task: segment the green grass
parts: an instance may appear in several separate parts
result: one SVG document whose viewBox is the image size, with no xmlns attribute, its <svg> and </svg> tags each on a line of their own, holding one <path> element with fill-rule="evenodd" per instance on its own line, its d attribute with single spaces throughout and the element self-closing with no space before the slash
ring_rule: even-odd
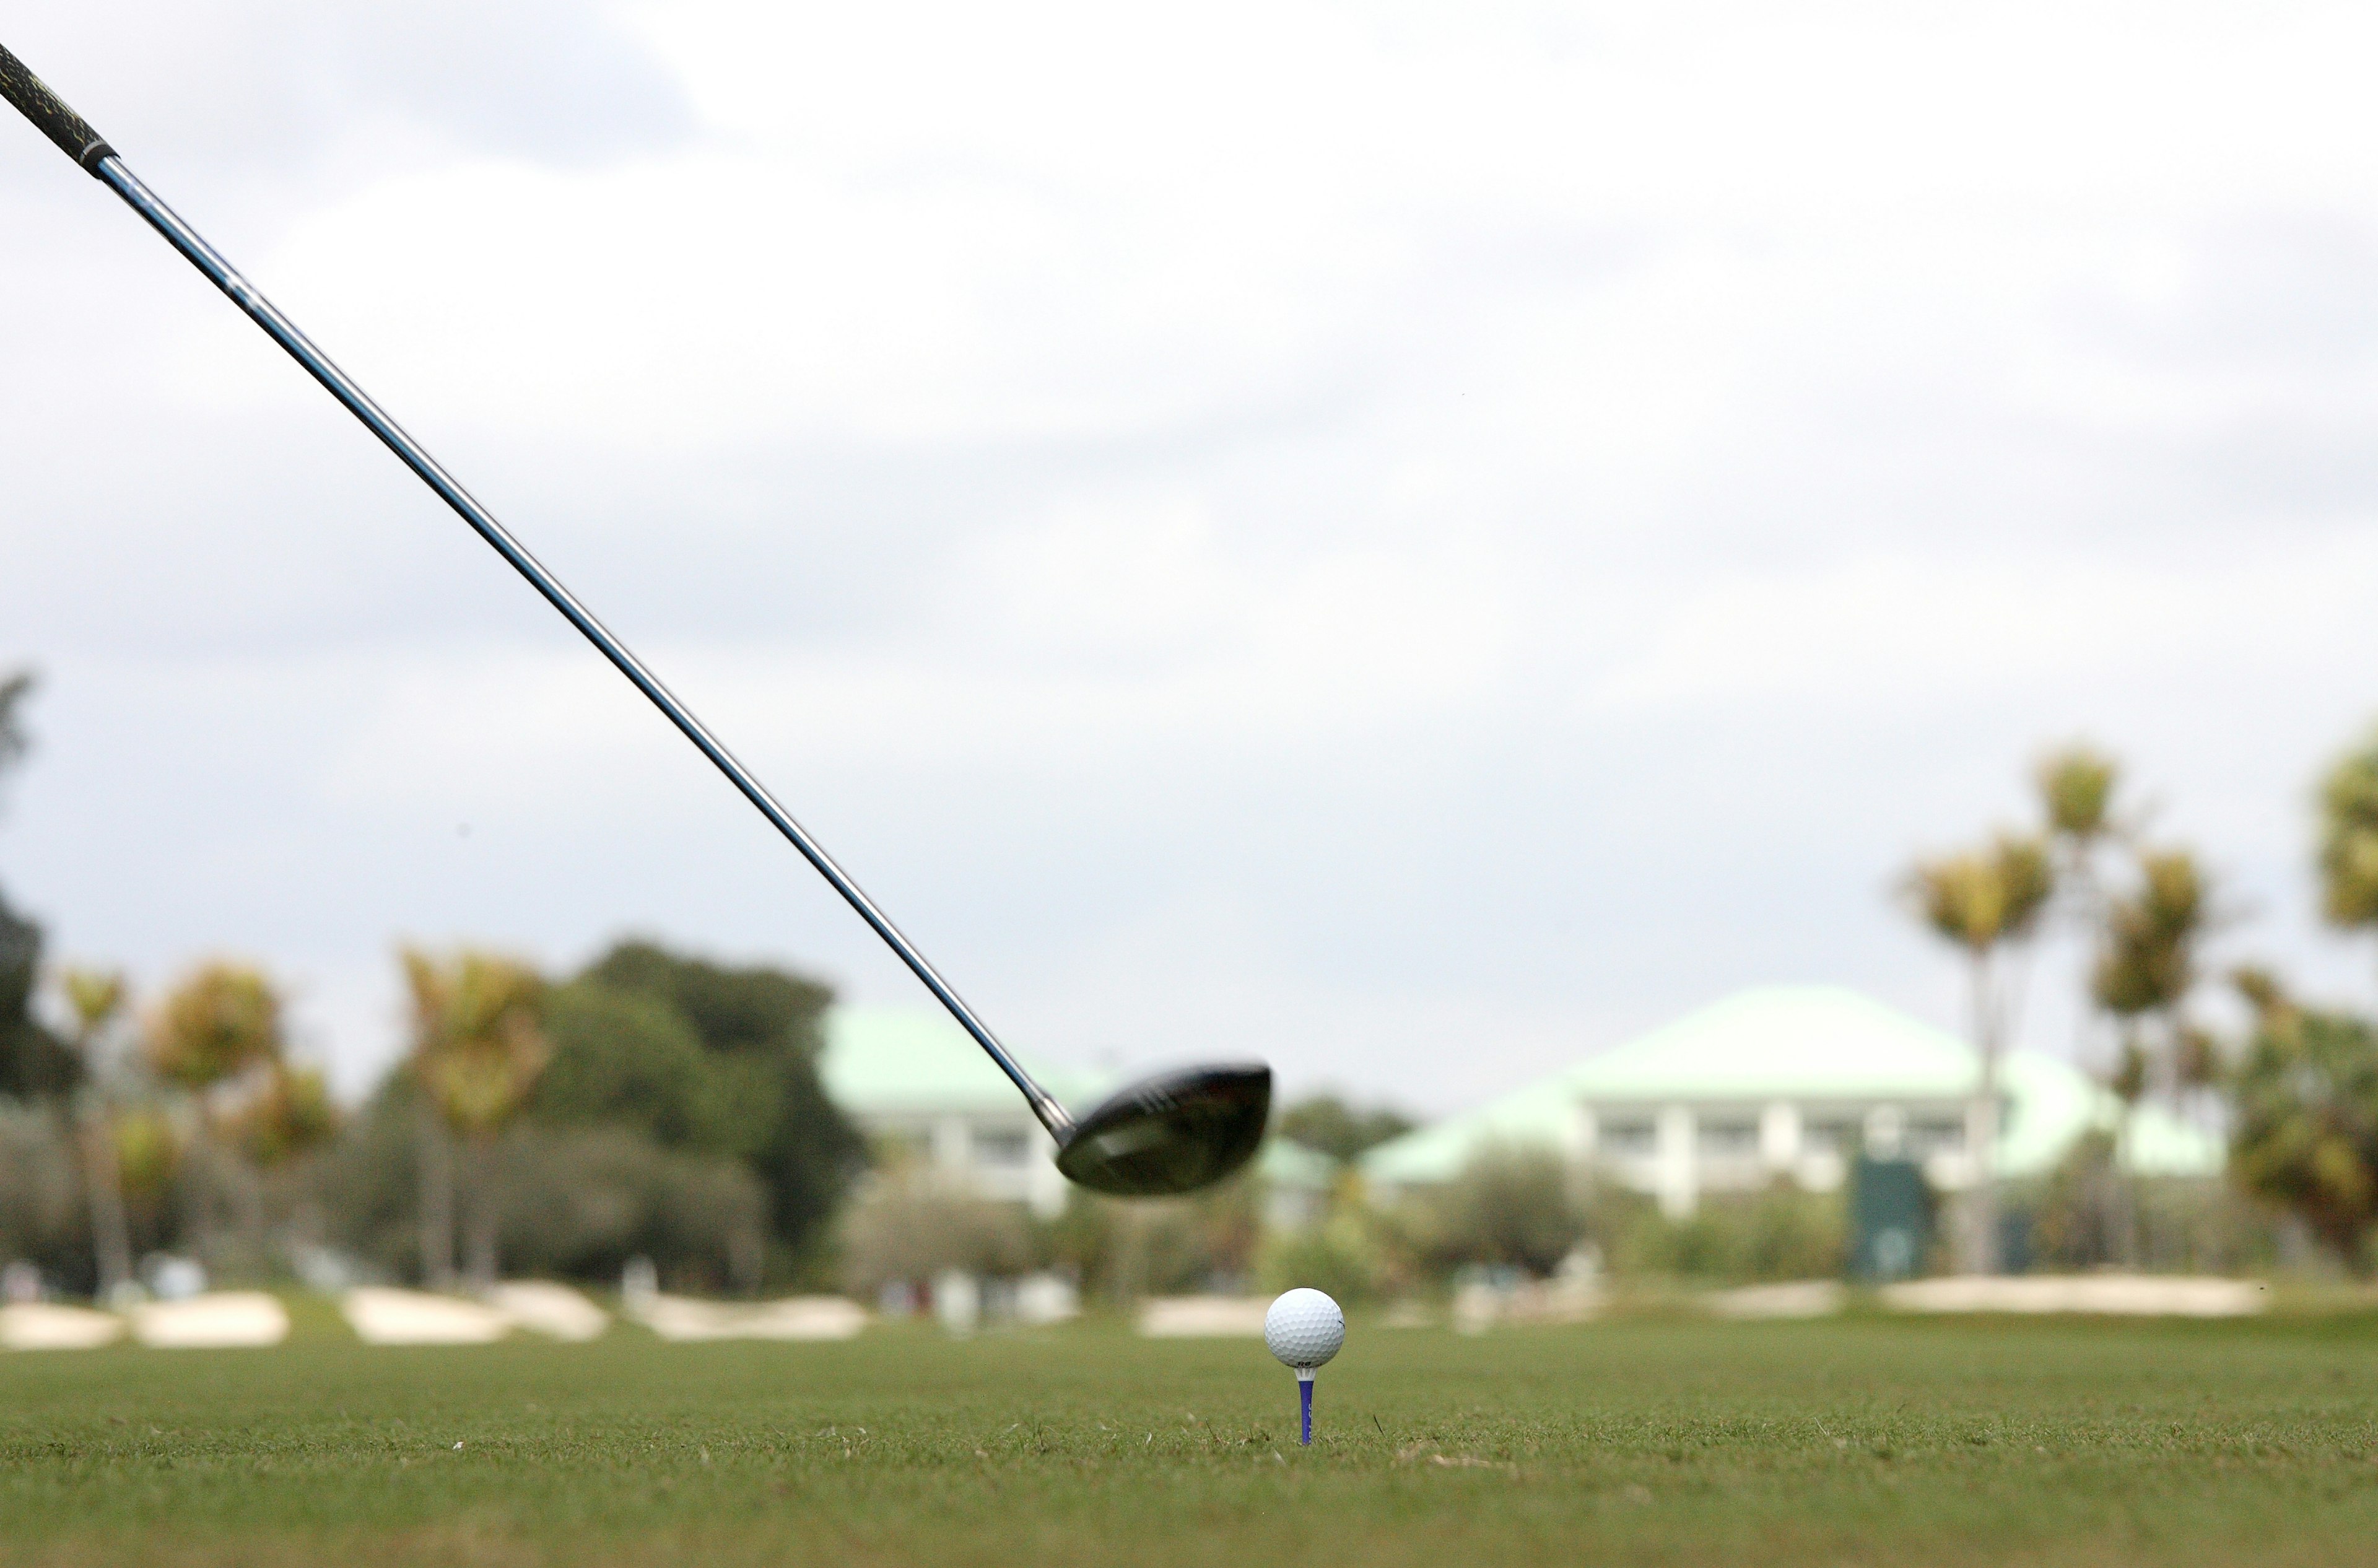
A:
<svg viewBox="0 0 2378 1568">
<path fill-rule="evenodd" d="M 951 1344 L 921 1330 L 880 1330 L 847 1345 L 667 1347 L 623 1329 L 598 1344 L 375 1351 L 317 1330 L 273 1352 L 99 1352 L 0 1357 L 0 1564 L 475 1563 L 1121 1565 L 1579 1563 L 2336 1564 L 2378 1559 L 2378 1325 L 2367 1321 L 2154 1324 L 1852 1320 L 1772 1326 L 1635 1322 L 1468 1338 L 1362 1324 L 1320 1384 L 1321 1438 L 1309 1452 L 1295 1446 L 1293 1382 L 1252 1341 L 1145 1342 L 1107 1324 Z"/>
</svg>

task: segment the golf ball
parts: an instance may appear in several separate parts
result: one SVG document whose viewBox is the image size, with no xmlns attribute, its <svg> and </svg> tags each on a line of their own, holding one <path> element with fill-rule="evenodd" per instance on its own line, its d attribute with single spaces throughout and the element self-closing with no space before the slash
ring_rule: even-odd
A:
<svg viewBox="0 0 2378 1568">
<path fill-rule="evenodd" d="M 1269 1351 L 1285 1365 L 1301 1370 L 1315 1368 L 1330 1360 L 1343 1346 L 1346 1323 L 1340 1307 L 1327 1295 L 1316 1289 L 1299 1287 L 1281 1295 L 1268 1309 L 1265 1322 L 1265 1341 Z"/>
</svg>

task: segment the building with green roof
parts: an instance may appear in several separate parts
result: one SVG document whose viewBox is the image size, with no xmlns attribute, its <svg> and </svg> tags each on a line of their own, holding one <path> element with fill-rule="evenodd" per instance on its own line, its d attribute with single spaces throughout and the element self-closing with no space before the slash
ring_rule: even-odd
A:
<svg viewBox="0 0 2378 1568">
<path fill-rule="evenodd" d="M 900 1148 L 985 1197 L 1024 1203 L 1044 1216 L 1063 1210 L 1068 1186 L 1053 1164 L 1054 1145 L 1007 1079 L 953 1020 L 939 1011 L 919 1008 L 835 1007 L 827 1013 L 819 1075 L 829 1096 L 878 1145 Z M 1337 1177 L 1335 1161 L 1276 1137 L 1267 1142 L 1255 1165 L 1270 1223 L 1299 1227 L 1319 1213 Z M 1066 1068 L 1019 1051 L 1018 1059 L 1062 1103 L 1078 1115 L 1103 1098 L 1114 1085 L 1106 1074 Z"/>
<path fill-rule="evenodd" d="M 1979 1081 L 1979 1056 L 1968 1043 L 1842 987 L 1788 987 L 1747 990 L 1485 1105 L 1375 1148 L 1359 1164 L 1368 1185 L 1384 1193 L 1448 1182 L 1475 1154 L 1495 1143 L 1546 1146 L 1656 1197 L 1669 1215 L 1690 1215 L 1703 1192 L 1755 1189 L 1784 1175 L 1815 1191 L 1838 1186 L 1857 1149 L 1917 1160 L 1936 1188 L 1953 1192 L 1971 1185 L 1977 1169 L 1969 1127 L 1970 1100 Z M 2001 1178 L 2042 1174 L 2086 1131 L 2119 1124 L 2120 1103 L 2068 1062 L 2041 1053 L 2015 1049 L 2002 1061 L 2000 1135 L 1991 1157 Z M 2221 1141 L 2157 1107 L 2132 1112 L 2122 1147 L 2128 1167 L 2143 1174 L 2210 1176 L 2223 1168 Z"/>
<path fill-rule="evenodd" d="M 900 1146 L 986 1197 L 1025 1202 L 1037 1213 L 1052 1215 L 1064 1205 L 1066 1183 L 1053 1165 L 1054 1145 L 1008 1079 L 948 1015 L 921 1008 L 836 1007 L 827 1013 L 819 1075 L 829 1096 L 876 1143 Z M 1018 1059 L 1059 1101 L 1078 1114 L 1097 1103 L 1111 1086 L 1103 1075 L 1055 1065 L 1017 1051 Z"/>
</svg>

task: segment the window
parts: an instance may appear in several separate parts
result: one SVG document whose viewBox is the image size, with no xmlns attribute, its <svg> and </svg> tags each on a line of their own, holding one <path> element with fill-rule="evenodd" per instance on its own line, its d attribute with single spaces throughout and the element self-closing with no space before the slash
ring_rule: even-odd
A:
<svg viewBox="0 0 2378 1568">
<path fill-rule="evenodd" d="M 1830 1117 L 1810 1119 L 1804 1123 L 1803 1141 L 1805 1149 L 1810 1153 L 1846 1156 L 1856 1152 L 1862 1143 L 1861 1124 L 1854 1119 Z"/>
<path fill-rule="evenodd" d="M 1906 1133 L 1908 1151 L 1912 1157 L 1922 1158 L 1935 1154 L 1962 1152 L 1965 1145 L 1965 1130 L 1961 1120 L 1940 1118 L 1911 1119 Z"/>
<path fill-rule="evenodd" d="M 1759 1134 L 1757 1121 L 1746 1119 L 1713 1119 L 1701 1120 L 1697 1127 L 1696 1147 L 1703 1156 L 1739 1157 L 1757 1155 L 1759 1145 Z"/>
<path fill-rule="evenodd" d="M 1029 1150 L 1027 1135 L 1019 1131 L 992 1131 L 977 1130 L 972 1136 L 973 1156 L 978 1164 L 987 1167 L 1012 1167 L 1024 1166 L 1027 1161 Z"/>
<path fill-rule="evenodd" d="M 1651 1119 L 1639 1117 L 1603 1118 L 1598 1123 L 1597 1139 L 1600 1152 L 1605 1155 L 1626 1158 L 1643 1158 L 1651 1156 L 1656 1151 L 1656 1131 Z"/>
</svg>

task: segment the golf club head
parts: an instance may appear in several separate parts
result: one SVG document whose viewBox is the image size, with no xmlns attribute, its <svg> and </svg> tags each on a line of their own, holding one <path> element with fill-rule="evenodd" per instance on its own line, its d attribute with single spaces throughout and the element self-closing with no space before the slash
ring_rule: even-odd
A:
<svg viewBox="0 0 2378 1568">
<path fill-rule="evenodd" d="M 1080 1120 L 1055 1157 L 1060 1171 L 1072 1181 L 1093 1191 L 1119 1196 L 1163 1196 L 1190 1192 L 1210 1185 L 1242 1167 L 1257 1150 L 1267 1126 L 1272 1073 L 1266 1064 L 1236 1064 L 1180 1070 L 1144 1080 L 1111 1095 Z"/>
</svg>

